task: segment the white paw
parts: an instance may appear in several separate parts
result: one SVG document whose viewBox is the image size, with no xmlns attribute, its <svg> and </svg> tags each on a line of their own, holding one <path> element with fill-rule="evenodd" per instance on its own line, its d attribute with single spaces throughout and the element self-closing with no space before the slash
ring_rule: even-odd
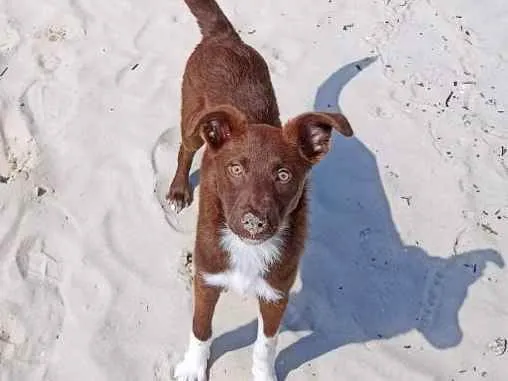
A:
<svg viewBox="0 0 508 381">
<path fill-rule="evenodd" d="M 200 363 L 186 357 L 185 359 L 176 366 L 175 373 L 175 378 L 179 381 L 206 381 L 206 363 Z"/>
<path fill-rule="evenodd" d="M 252 371 L 254 381 L 277 381 L 274 364 L 276 351 L 277 337 L 269 338 L 265 337 L 261 328 L 258 332 L 258 337 L 254 346 L 253 356 Z M 260 328 L 262 323 L 260 321 Z"/>
<path fill-rule="evenodd" d="M 266 366 L 268 364 L 254 364 L 252 372 L 253 372 L 253 381 L 277 381 L 277 380 L 274 369 L 272 367 Z"/>
<path fill-rule="evenodd" d="M 192 335 L 191 336 L 189 346 L 183 360 L 176 366 L 174 375 L 177 381 L 206 381 L 206 375 L 207 363 L 210 352 L 210 340 L 205 342 L 199 340 Z"/>
</svg>

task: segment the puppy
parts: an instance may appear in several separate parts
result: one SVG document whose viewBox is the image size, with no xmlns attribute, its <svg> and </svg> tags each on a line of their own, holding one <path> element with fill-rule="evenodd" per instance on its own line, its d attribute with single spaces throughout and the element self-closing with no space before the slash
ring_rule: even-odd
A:
<svg viewBox="0 0 508 381">
<path fill-rule="evenodd" d="M 259 301 L 258 335 L 254 348 L 252 373 L 255 381 L 276 381 L 274 368 L 277 334 L 297 272 L 299 260 L 304 248 L 307 226 L 307 182 L 309 171 L 330 149 L 331 134 L 333 129 L 345 136 L 352 136 L 353 132 L 346 118 L 342 114 L 320 113 L 303 113 L 282 125 L 267 65 L 258 52 L 243 42 L 227 18 L 214 0 L 184 0 L 197 20 L 203 38 L 187 61 L 182 88 L 181 131 L 182 141 L 178 156 L 178 167 L 166 198 L 177 213 L 192 202 L 189 172 L 195 152 L 206 143 L 200 174 L 200 200 L 196 243 L 194 253 L 194 312 L 189 346 L 183 360 L 175 369 L 175 377 L 181 381 L 205 381 L 212 334 L 211 322 L 221 290 L 230 289 L 242 294 L 255 296 Z"/>
</svg>

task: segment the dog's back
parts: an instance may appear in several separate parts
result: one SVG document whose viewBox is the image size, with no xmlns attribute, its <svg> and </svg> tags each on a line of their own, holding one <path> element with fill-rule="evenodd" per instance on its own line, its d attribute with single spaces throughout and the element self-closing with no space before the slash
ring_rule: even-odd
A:
<svg viewBox="0 0 508 381">
<path fill-rule="evenodd" d="M 257 51 L 243 42 L 227 18 L 214 0 L 185 0 L 191 11 L 197 19 L 203 36 L 202 40 L 188 60 L 183 83 L 183 97 L 187 100 L 193 97 L 206 97 L 195 102 L 204 102 L 211 107 L 221 104 L 229 104 L 234 106 L 244 113 L 251 123 L 263 123 L 280 126 L 279 112 L 267 65 Z"/>
</svg>

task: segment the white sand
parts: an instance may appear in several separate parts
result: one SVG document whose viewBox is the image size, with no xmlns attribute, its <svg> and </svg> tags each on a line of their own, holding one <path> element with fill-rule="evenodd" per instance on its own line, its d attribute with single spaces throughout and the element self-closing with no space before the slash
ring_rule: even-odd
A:
<svg viewBox="0 0 508 381">
<path fill-rule="evenodd" d="M 262 53 L 270 65 L 283 119 L 307 110 L 341 107 L 357 132 L 354 140 L 336 138 L 333 152 L 314 170 L 310 240 L 281 337 L 277 369 L 281 380 L 507 380 L 508 353 L 504 353 L 508 331 L 508 276 L 503 267 L 508 255 L 508 10 L 507 0 L 476 1 L 398 0 L 261 0 L 253 1 L 223 0 L 219 1 L 245 39 Z M 181 0 L 0 0 L 0 267 L 0 381 L 86 381 L 167 380 L 185 348 L 191 317 L 188 256 L 193 247 L 197 203 L 179 217 L 164 211 L 160 204 L 176 165 L 176 152 L 179 142 L 180 83 L 185 61 L 200 37 L 195 22 Z M 255 302 L 226 293 L 219 304 L 214 324 L 217 337 L 213 350 L 212 380 L 249 380 L 251 350 L 255 329 Z"/>
</svg>

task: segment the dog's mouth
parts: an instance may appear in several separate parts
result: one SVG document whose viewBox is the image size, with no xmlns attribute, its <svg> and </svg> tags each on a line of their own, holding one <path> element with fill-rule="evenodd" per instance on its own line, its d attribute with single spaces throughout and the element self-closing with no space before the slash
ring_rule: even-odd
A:
<svg viewBox="0 0 508 381">
<path fill-rule="evenodd" d="M 247 233 L 238 234 L 236 231 L 227 226 L 226 229 L 229 229 L 231 232 L 233 234 L 241 241 L 245 244 L 254 246 L 263 244 L 265 242 L 271 239 L 275 234 L 267 233 L 251 235 Z"/>
<path fill-rule="evenodd" d="M 271 238 L 271 236 L 266 238 L 255 239 L 238 236 L 239 239 L 245 244 L 254 246 L 259 245 L 267 241 Z"/>
<path fill-rule="evenodd" d="M 253 235 L 243 232 L 239 233 L 233 228 L 227 224 L 225 224 L 222 230 L 222 235 L 225 236 L 225 235 L 234 236 L 235 240 L 239 241 L 243 244 L 251 246 L 260 246 L 271 242 L 278 245 L 282 243 L 286 234 L 287 226 L 283 224 L 277 228 L 270 232 L 265 232 L 258 234 Z"/>
</svg>

